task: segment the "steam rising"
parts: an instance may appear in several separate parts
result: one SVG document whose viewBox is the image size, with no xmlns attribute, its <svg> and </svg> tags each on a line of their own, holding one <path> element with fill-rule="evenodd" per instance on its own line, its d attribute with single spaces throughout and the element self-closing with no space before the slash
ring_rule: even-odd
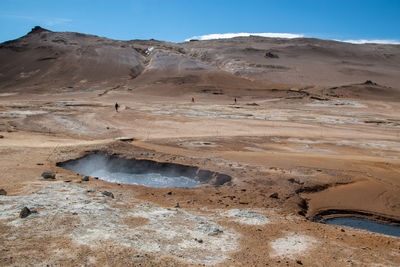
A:
<svg viewBox="0 0 400 267">
<path fill-rule="evenodd" d="M 202 183 L 199 181 L 194 179 L 194 172 L 186 171 L 183 176 L 180 171 L 175 169 L 172 167 L 167 168 L 163 165 L 159 166 L 155 163 L 159 167 L 155 169 L 152 169 L 148 161 L 144 161 L 139 165 L 137 161 L 114 157 L 110 157 L 103 154 L 91 154 L 80 159 L 66 162 L 58 165 L 75 172 L 93 177 L 97 177 L 101 179 L 109 182 L 129 184 L 140 185 L 151 187 L 186 187 L 190 188 Z"/>
</svg>

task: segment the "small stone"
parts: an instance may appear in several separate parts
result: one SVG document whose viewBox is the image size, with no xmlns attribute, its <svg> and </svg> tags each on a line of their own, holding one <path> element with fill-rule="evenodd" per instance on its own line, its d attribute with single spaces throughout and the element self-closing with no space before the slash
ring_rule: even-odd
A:
<svg viewBox="0 0 400 267">
<path fill-rule="evenodd" d="M 201 244 L 202 242 L 203 244 L 203 240 L 201 239 L 194 238 L 196 239 L 194 240 Z"/>
<path fill-rule="evenodd" d="M 178 203 L 176 203 L 175 208 L 180 208 L 180 204 Z"/>
<path fill-rule="evenodd" d="M 20 218 L 24 218 L 28 217 L 31 213 L 30 209 L 26 207 L 24 207 L 20 212 Z"/>
<path fill-rule="evenodd" d="M 72 215 L 78 215 L 78 213 L 77 212 L 73 212 Z"/>
<path fill-rule="evenodd" d="M 301 260 L 296 260 L 296 263 L 300 265 L 304 265 L 303 264 Z"/>
<path fill-rule="evenodd" d="M 132 257 L 137 258 L 143 258 L 146 256 L 142 254 L 136 254 Z"/>
<path fill-rule="evenodd" d="M 45 164 L 42 163 L 38 163 L 35 165 L 41 166 Z"/>
<path fill-rule="evenodd" d="M 43 172 L 41 176 L 45 179 L 55 179 L 55 174 L 51 172 Z"/>
<path fill-rule="evenodd" d="M 171 191 L 166 194 L 171 195 L 172 195 L 172 192 Z"/>
<path fill-rule="evenodd" d="M 345 230 L 343 229 L 341 229 L 341 232 L 345 232 Z"/>
<path fill-rule="evenodd" d="M 4 138 L 4 136 L 2 135 L 0 135 L 0 139 Z"/>
<path fill-rule="evenodd" d="M 278 193 L 276 192 L 275 192 L 268 197 L 278 199 L 279 197 Z"/>
<path fill-rule="evenodd" d="M 83 176 L 81 180 L 82 181 L 89 181 L 89 176 Z"/>
<path fill-rule="evenodd" d="M 114 196 L 112 192 L 107 191 L 103 191 L 102 194 L 111 198 L 114 199 Z"/>
<path fill-rule="evenodd" d="M 210 236 L 216 236 L 221 233 L 223 233 L 223 231 L 217 228 L 218 229 L 214 229 L 211 233 L 207 234 Z"/>
<path fill-rule="evenodd" d="M 5 191 L 2 187 L 0 190 L 0 195 L 7 195 L 6 189 Z"/>
</svg>

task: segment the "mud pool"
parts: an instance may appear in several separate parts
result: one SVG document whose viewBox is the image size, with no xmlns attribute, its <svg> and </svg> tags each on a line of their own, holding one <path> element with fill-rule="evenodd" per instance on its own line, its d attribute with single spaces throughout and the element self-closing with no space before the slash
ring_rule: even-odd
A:
<svg viewBox="0 0 400 267">
<path fill-rule="evenodd" d="M 193 166 L 188 166 L 171 163 L 166 163 L 147 160 L 128 159 L 116 156 L 108 155 L 104 153 L 93 153 L 78 159 L 59 163 L 57 165 L 66 169 L 95 178 L 98 178 L 109 182 L 138 185 L 158 188 L 163 187 L 183 187 L 190 188 L 205 183 L 216 185 L 220 185 L 231 180 L 230 176 L 206 170 L 201 170 L 197 167 Z"/>
<path fill-rule="evenodd" d="M 400 226 L 390 225 L 388 225 L 380 223 L 365 219 L 353 217 L 343 217 L 339 218 L 336 218 L 328 219 L 324 222 L 327 224 L 334 225 L 347 226 L 360 229 L 367 230 L 373 232 L 394 236 L 400 237 Z"/>
</svg>

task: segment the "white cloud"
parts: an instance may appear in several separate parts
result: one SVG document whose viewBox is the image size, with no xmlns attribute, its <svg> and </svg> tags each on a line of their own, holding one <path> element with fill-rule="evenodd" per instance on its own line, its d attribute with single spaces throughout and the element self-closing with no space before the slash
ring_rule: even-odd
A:
<svg viewBox="0 0 400 267">
<path fill-rule="evenodd" d="M 7 18 L 7 19 L 20 20 L 30 21 L 39 25 L 44 25 L 45 27 L 49 27 L 59 25 L 67 25 L 67 27 L 71 21 L 72 23 L 72 20 L 67 18 L 53 17 L 42 17 L 28 16 L 9 14 L 0 14 L 0 17 Z"/>
<path fill-rule="evenodd" d="M 45 26 L 49 26 L 62 25 L 68 25 L 69 22 L 73 22 L 72 21 L 71 19 L 61 18 L 47 18 L 49 19 L 45 19 L 44 22 Z"/>
<path fill-rule="evenodd" d="M 350 43 L 357 44 L 365 44 L 369 43 L 382 44 L 400 44 L 400 41 L 398 40 L 390 40 L 378 39 L 372 40 L 361 39 L 357 40 L 338 40 L 338 41 Z"/>
<path fill-rule="evenodd" d="M 215 34 L 211 34 L 196 36 L 187 39 L 184 41 L 189 41 L 193 39 L 200 40 L 225 39 L 237 37 L 242 37 L 257 36 L 275 38 L 302 38 L 306 36 L 302 34 L 284 33 L 219 33 Z M 369 40 L 365 39 L 343 40 L 336 40 L 335 41 L 350 43 L 357 44 L 365 44 L 369 43 L 382 44 L 400 44 L 400 40 L 386 39 L 373 39 Z"/>
<path fill-rule="evenodd" d="M 301 38 L 305 36 L 302 34 L 282 33 L 223 33 L 221 34 L 211 34 L 198 36 L 194 36 L 185 40 L 185 41 L 189 41 L 193 39 L 200 40 L 223 39 L 238 37 L 260 36 L 262 37 L 281 38 Z"/>
</svg>

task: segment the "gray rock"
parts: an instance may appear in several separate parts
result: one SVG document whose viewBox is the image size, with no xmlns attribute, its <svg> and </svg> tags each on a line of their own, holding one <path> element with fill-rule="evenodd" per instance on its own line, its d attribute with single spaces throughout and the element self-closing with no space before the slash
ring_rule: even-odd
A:
<svg viewBox="0 0 400 267">
<path fill-rule="evenodd" d="M 28 217 L 31 213 L 30 209 L 26 207 L 24 207 L 20 212 L 20 218 L 24 218 Z"/>
<path fill-rule="evenodd" d="M 103 191 L 102 194 L 111 198 L 114 199 L 114 196 L 112 192 L 107 191 Z"/>
<path fill-rule="evenodd" d="M 0 195 L 7 195 L 6 189 L 5 191 L 2 187 L 0 190 Z"/>
<path fill-rule="evenodd" d="M 84 177 L 80 180 L 83 181 L 89 181 L 89 176 L 82 176 Z"/>
<path fill-rule="evenodd" d="M 55 175 L 56 176 L 54 173 L 50 172 L 43 172 L 41 176 L 45 179 L 55 179 Z"/>
<path fill-rule="evenodd" d="M 218 229 L 215 229 L 207 235 L 211 236 L 216 236 L 221 233 L 223 233 L 223 231 L 217 228 Z"/>
</svg>

